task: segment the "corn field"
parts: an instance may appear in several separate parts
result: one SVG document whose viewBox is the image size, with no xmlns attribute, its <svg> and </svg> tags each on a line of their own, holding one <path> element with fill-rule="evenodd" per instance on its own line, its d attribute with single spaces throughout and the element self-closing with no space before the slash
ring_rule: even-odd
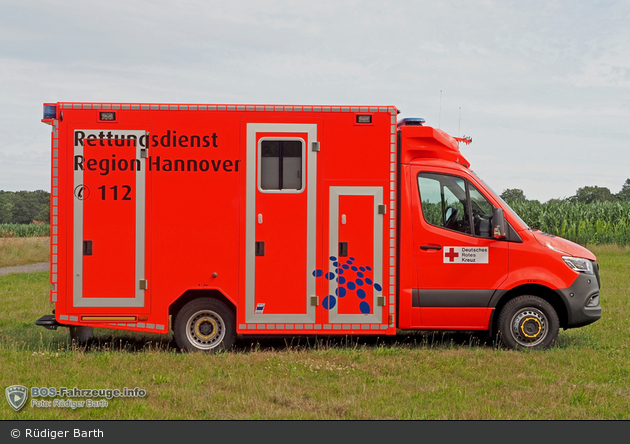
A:
<svg viewBox="0 0 630 444">
<path fill-rule="evenodd" d="M 0 238 L 15 237 L 50 237 L 50 225 L 46 224 L 0 224 Z"/>
<path fill-rule="evenodd" d="M 630 245 L 630 202 L 596 202 L 587 204 L 583 203 L 572 203 L 561 201 L 556 201 L 543 204 L 536 201 L 520 201 L 509 204 L 513 210 L 531 227 L 553 235 L 559 236 L 582 245 L 617 244 L 621 246 Z"/>
<path fill-rule="evenodd" d="M 529 226 L 547 233 L 565 238 L 582 245 L 617 244 L 621 246 L 630 245 L 630 202 L 613 202 L 575 203 L 556 201 L 542 204 L 537 201 L 520 201 L 511 203 L 511 207 Z M 50 236 L 50 226 L 46 224 L 0 224 L 0 237 L 45 237 Z"/>
</svg>

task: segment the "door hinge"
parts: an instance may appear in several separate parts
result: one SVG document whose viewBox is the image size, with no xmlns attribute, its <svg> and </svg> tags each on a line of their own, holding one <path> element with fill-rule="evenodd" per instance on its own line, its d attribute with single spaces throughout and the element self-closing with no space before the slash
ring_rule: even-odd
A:
<svg viewBox="0 0 630 444">
<path fill-rule="evenodd" d="M 146 280 L 140 280 L 139 283 L 139 289 L 143 290 L 147 290 L 148 288 L 148 281 Z"/>
<path fill-rule="evenodd" d="M 312 142 L 312 151 L 319 152 L 320 150 L 320 142 Z"/>
<path fill-rule="evenodd" d="M 386 205 L 382 204 L 378 205 L 378 214 L 386 214 Z"/>
<path fill-rule="evenodd" d="M 380 295 L 377 299 L 377 305 L 380 306 L 384 306 L 385 304 L 385 297 L 381 296 Z"/>
<path fill-rule="evenodd" d="M 319 304 L 319 297 L 317 296 L 311 296 L 311 300 L 310 305 L 313 306 L 318 306 Z"/>
<path fill-rule="evenodd" d="M 140 150 L 141 158 L 148 158 L 148 149 L 144 148 L 143 148 Z"/>
</svg>

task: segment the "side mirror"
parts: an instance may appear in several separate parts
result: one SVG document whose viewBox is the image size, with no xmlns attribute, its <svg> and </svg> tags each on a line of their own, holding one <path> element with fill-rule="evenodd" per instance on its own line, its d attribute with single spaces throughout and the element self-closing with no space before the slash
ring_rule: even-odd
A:
<svg viewBox="0 0 630 444">
<path fill-rule="evenodd" d="M 504 239 L 506 235 L 506 229 L 505 222 L 504 213 L 502 208 L 494 208 L 493 211 L 492 223 L 493 231 L 493 237 L 496 239 Z"/>
</svg>

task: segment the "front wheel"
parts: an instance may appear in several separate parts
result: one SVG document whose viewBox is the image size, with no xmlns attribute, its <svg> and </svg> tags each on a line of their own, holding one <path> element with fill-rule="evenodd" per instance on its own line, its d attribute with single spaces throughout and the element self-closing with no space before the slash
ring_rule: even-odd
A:
<svg viewBox="0 0 630 444">
<path fill-rule="evenodd" d="M 222 350 L 229 350 L 235 342 L 236 334 L 234 313 L 228 306 L 219 300 L 208 298 L 198 298 L 185 305 L 176 316 L 174 323 L 174 334 L 177 345 L 181 350 L 193 351 L 197 350 L 211 352 Z"/>
<path fill-rule="evenodd" d="M 501 340 L 506 347 L 513 349 L 545 349 L 554 345 L 557 339 L 559 330 L 559 320 L 556 312 L 550 304 L 540 297 L 529 295 L 523 295 L 513 299 L 504 306 L 499 315 L 498 326 Z"/>
</svg>

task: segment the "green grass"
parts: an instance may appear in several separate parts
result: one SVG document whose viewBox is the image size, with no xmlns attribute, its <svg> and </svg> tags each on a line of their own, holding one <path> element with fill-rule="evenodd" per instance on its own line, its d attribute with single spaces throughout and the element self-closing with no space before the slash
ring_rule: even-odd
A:
<svg viewBox="0 0 630 444">
<path fill-rule="evenodd" d="M 462 333 L 419 333 L 389 338 L 296 338 L 259 340 L 240 339 L 234 352 L 212 355 L 178 352 L 169 336 L 140 334 L 111 330 L 97 330 L 97 338 L 86 348 L 71 348 L 67 330 L 48 331 L 32 325 L 34 320 L 53 309 L 48 300 L 48 272 L 0 276 L 0 299 L 4 305 L 0 315 L 0 388 L 12 385 L 117 389 L 140 387 L 148 392 L 146 399 L 111 399 L 106 409 L 35 408 L 28 405 L 16 414 L 5 401 L 0 402 L 0 419 L 567 419 L 630 419 L 630 277 L 630 249 L 610 246 L 593 248 L 601 265 L 603 319 L 587 327 L 561 332 L 557 347 L 543 352 L 513 352 L 490 345 L 480 345 L 477 337 Z"/>
<path fill-rule="evenodd" d="M 19 238 L 0 238 L 0 268 L 31 264 L 35 263 L 46 262 L 50 260 L 50 237 L 21 237 Z"/>
</svg>

